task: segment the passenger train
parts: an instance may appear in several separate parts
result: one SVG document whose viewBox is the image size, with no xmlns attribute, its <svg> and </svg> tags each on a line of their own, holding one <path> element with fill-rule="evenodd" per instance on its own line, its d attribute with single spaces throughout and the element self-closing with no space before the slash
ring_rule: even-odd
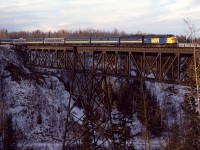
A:
<svg viewBox="0 0 200 150">
<path fill-rule="evenodd" d="M 145 36 L 124 37 L 102 37 L 82 38 L 34 38 L 22 39 L 24 38 L 16 39 L 0 39 L 0 44 L 24 44 L 31 45 L 38 44 L 54 45 L 64 44 L 69 45 L 139 45 L 137 44 L 144 45 L 177 45 L 178 42 L 176 36 L 172 35 L 158 36 L 149 36 Z"/>
</svg>

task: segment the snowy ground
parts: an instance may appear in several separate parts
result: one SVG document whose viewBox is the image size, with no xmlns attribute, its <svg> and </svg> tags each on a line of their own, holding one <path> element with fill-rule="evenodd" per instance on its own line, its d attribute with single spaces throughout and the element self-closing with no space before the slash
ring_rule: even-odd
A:
<svg viewBox="0 0 200 150">
<path fill-rule="evenodd" d="M 24 132 L 26 134 L 21 136 L 26 137 L 23 142 L 19 145 L 22 149 L 26 147 L 35 147 L 43 149 L 54 150 L 61 149 L 61 146 L 67 111 L 67 106 L 69 98 L 69 94 L 66 90 L 64 85 L 57 77 L 53 76 L 49 76 L 41 75 L 36 79 L 32 78 L 32 73 L 25 67 L 23 65 L 13 50 L 9 50 L 10 46 L 0 46 L 0 62 L 1 76 L 3 76 L 3 89 L 1 89 L 1 101 L 6 103 L 7 110 L 6 114 L 11 114 L 15 128 Z M 169 85 L 158 83 L 146 82 L 147 87 L 154 93 L 159 100 L 163 113 L 163 118 L 167 116 L 168 118 L 168 126 L 169 125 L 178 119 L 171 112 L 172 109 L 176 111 L 175 114 L 181 114 L 180 102 L 183 102 L 183 95 L 189 91 L 189 87 Z M 145 149 L 146 144 L 144 139 L 145 138 L 137 134 L 144 132 L 144 128 L 140 121 L 137 118 L 135 113 L 134 116 L 134 126 L 131 130 L 132 135 L 137 135 L 134 139 L 134 143 L 137 149 Z M 159 149 L 164 149 L 165 144 L 166 140 L 163 135 L 159 138 L 152 137 L 150 143 L 155 150 L 159 145 Z M 23 74 L 16 79 L 12 76 L 10 72 L 6 69 L 11 63 L 20 68 L 20 73 Z M 83 117 L 83 110 L 76 107 L 71 112 L 78 118 Z M 166 89 L 174 89 L 174 93 L 170 91 Z M 18 70 L 12 71 L 17 74 Z M 113 110 L 114 114 L 118 110 Z"/>
<path fill-rule="evenodd" d="M 26 135 L 20 135 L 24 138 L 22 143 L 18 146 L 25 147 L 30 147 L 31 145 L 35 147 L 40 147 L 44 146 L 49 148 L 46 149 L 58 149 L 61 145 L 63 135 L 63 131 L 65 126 L 67 107 L 69 98 L 69 94 L 66 90 L 63 84 L 57 77 L 41 75 L 36 79 L 32 76 L 33 74 L 27 69 L 26 69 L 18 58 L 14 51 L 9 49 L 9 46 L 0 46 L 0 64 L 2 80 L 3 87 L 1 91 L 2 96 L 1 101 L 5 103 L 7 109 L 4 113 L 12 115 L 13 124 L 17 130 L 21 130 Z M 6 68 L 11 64 L 20 68 L 20 70 L 16 69 L 11 72 Z M 82 111 L 76 108 L 71 111 L 76 115 L 81 115 Z M 14 74 L 20 75 L 17 77 L 12 75 Z"/>
</svg>

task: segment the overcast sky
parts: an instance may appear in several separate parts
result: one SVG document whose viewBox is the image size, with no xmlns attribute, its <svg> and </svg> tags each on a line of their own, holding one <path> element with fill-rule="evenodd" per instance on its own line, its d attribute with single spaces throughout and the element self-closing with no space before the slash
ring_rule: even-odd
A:
<svg viewBox="0 0 200 150">
<path fill-rule="evenodd" d="M 74 30 L 83 29 L 87 29 L 89 28 L 110 31 L 116 28 L 120 31 L 124 31 L 127 33 L 135 33 L 139 31 L 144 33 L 165 34 L 169 33 L 177 35 L 185 34 L 186 26 L 184 23 L 183 19 L 191 17 L 192 23 L 199 27 L 200 25 L 200 0 L 0 0 L 0 29 L 8 29 L 8 31 L 31 31 L 39 29 L 45 31 L 55 31 L 61 29 Z"/>
</svg>

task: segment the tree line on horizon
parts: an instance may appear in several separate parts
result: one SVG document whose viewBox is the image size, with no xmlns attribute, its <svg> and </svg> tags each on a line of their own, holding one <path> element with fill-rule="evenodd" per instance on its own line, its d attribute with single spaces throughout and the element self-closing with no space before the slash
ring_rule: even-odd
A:
<svg viewBox="0 0 200 150">
<path fill-rule="evenodd" d="M 119 31 L 118 29 L 113 29 L 112 31 L 108 31 L 93 29 L 81 29 L 74 31 L 61 29 L 57 31 L 51 31 L 45 32 L 41 30 L 29 31 L 20 31 L 10 32 L 6 29 L 0 29 L 0 39 L 11 39 L 26 38 L 24 39 L 31 38 L 61 38 L 66 37 L 64 38 L 72 37 L 76 38 L 91 37 L 129 37 L 137 35 L 155 35 L 153 34 L 143 33 L 140 31 L 139 31 L 135 33 L 127 33 L 123 31 Z M 177 38 L 179 42 L 183 43 L 187 42 L 188 44 L 190 41 L 190 37 L 186 37 L 186 35 L 176 35 Z M 195 42 L 200 43 L 200 37 L 194 39 Z"/>
<path fill-rule="evenodd" d="M 10 32 L 9 33 L 7 29 L 0 29 L 0 38 L 4 39 L 7 38 L 12 38 L 10 39 L 19 38 L 53 38 L 70 37 L 104 37 L 102 36 L 107 37 L 121 36 L 125 36 L 127 35 L 126 33 L 122 31 L 117 31 L 119 30 L 115 29 L 112 31 L 107 31 L 92 29 L 81 29 L 74 31 L 70 30 L 66 30 L 62 29 L 57 31 L 51 31 L 45 32 L 41 30 L 30 31 L 26 31 Z"/>
</svg>

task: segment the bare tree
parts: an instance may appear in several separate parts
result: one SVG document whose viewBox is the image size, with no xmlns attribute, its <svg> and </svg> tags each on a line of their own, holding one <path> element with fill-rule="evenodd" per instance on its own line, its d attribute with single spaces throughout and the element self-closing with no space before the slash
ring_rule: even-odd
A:
<svg viewBox="0 0 200 150">
<path fill-rule="evenodd" d="M 200 28 L 197 28 L 196 25 L 192 24 L 191 21 L 191 17 L 187 17 L 189 18 L 184 19 L 184 23 L 186 24 L 187 28 L 187 30 L 185 30 L 186 34 L 189 38 L 192 44 L 193 43 L 196 41 L 194 41 L 196 38 L 196 34 L 199 30 L 200 32 Z"/>
<path fill-rule="evenodd" d="M 199 66 L 198 65 L 200 62 L 198 57 L 197 56 L 196 51 L 196 47 L 194 47 L 194 71 L 195 75 L 196 87 L 196 93 L 198 104 L 198 111 L 200 115 L 200 103 L 199 88 L 199 79 L 198 70 L 197 70 Z M 186 24 L 188 29 L 185 31 L 186 33 L 189 37 L 192 43 L 196 42 L 193 40 L 196 39 L 196 34 L 199 30 L 200 32 L 200 29 L 195 26 L 195 25 L 191 23 L 191 17 L 184 19 L 185 24 Z"/>
<path fill-rule="evenodd" d="M 199 140 L 200 134 L 200 127 L 199 129 L 200 119 L 199 117 L 200 113 L 200 99 L 199 90 L 200 80 L 199 71 L 200 67 L 199 65 L 200 61 L 199 56 L 200 55 L 197 50 L 195 46 L 194 47 L 193 60 L 193 64 L 191 67 L 190 72 L 191 72 L 189 76 L 190 76 L 191 91 L 185 95 L 184 102 L 182 103 L 182 107 L 184 111 L 184 117 L 183 125 L 185 132 L 182 139 L 183 139 L 183 145 L 184 149 L 200 149 L 200 138 Z M 190 38 L 192 43 L 196 42 L 193 40 L 196 38 L 196 34 L 199 30 L 200 32 L 199 28 L 198 30 L 195 25 L 191 23 L 191 18 L 186 18 L 188 19 L 184 19 L 185 24 L 187 25 L 188 29 L 186 33 L 188 34 Z M 198 113 L 196 108 L 196 104 L 195 102 L 197 98 L 198 108 Z"/>
</svg>

